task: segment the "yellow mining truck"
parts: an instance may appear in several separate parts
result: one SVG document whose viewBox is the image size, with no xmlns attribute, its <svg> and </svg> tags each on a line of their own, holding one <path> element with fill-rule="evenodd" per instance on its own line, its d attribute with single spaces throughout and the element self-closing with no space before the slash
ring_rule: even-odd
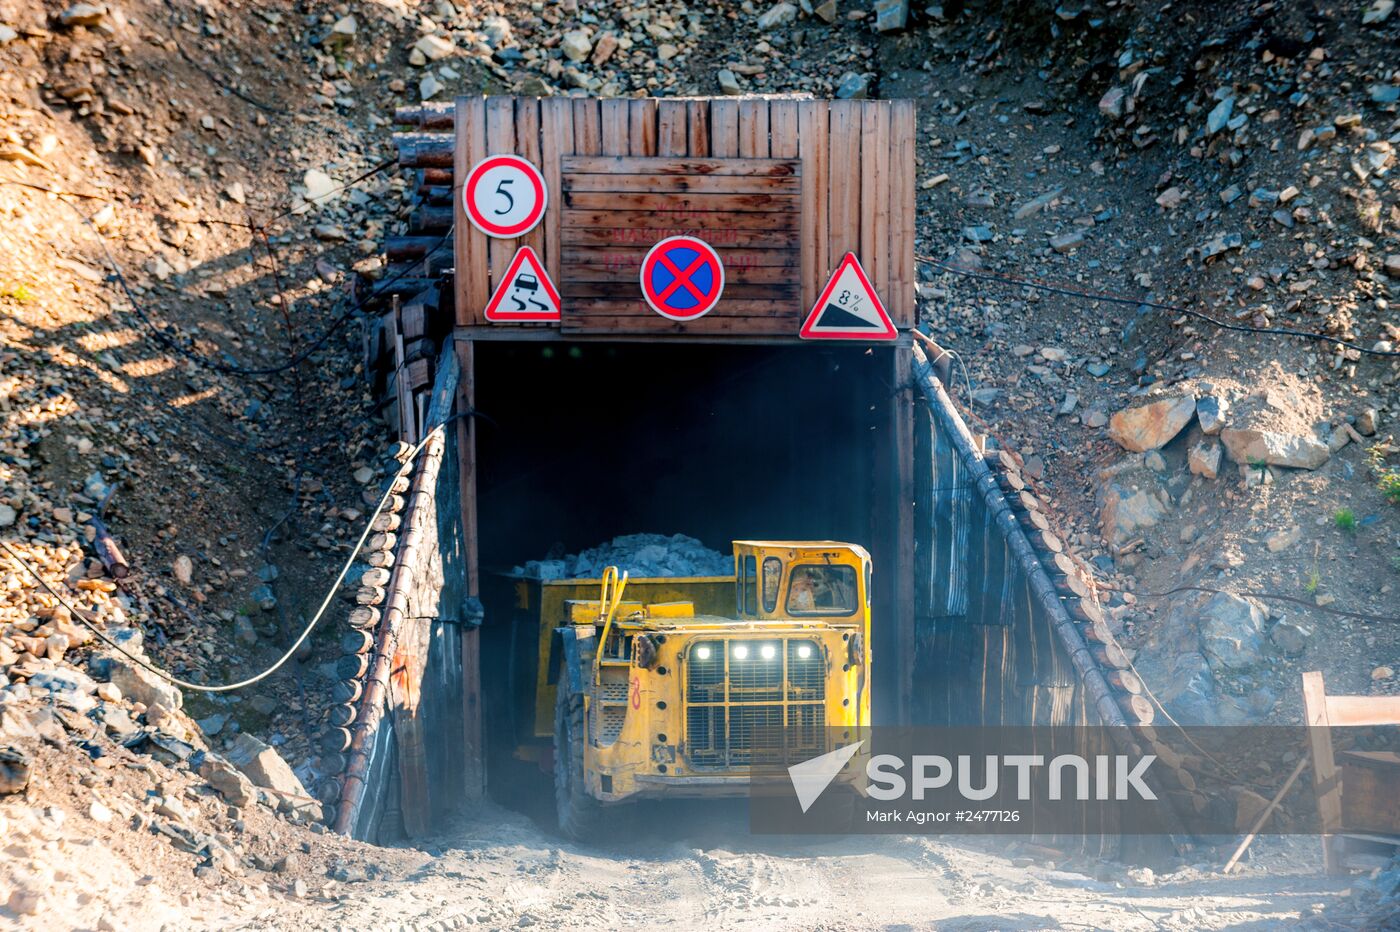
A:
<svg viewBox="0 0 1400 932">
<path fill-rule="evenodd" d="M 557 812 L 562 832 L 574 837 L 590 835 L 611 803 L 640 798 L 741 795 L 748 790 L 750 768 L 770 760 L 795 760 L 824 753 L 870 724 L 870 556 L 863 548 L 847 543 L 736 541 L 735 613 L 698 614 L 696 604 L 713 606 L 715 584 L 732 582 L 721 578 L 628 580 L 611 567 L 593 584 L 596 597 L 560 600 L 555 621 L 543 615 L 537 703 L 553 700 L 553 761 Z M 664 591 L 667 601 L 628 600 L 647 589 Z M 853 784 L 856 768 L 848 767 L 837 782 Z"/>
</svg>

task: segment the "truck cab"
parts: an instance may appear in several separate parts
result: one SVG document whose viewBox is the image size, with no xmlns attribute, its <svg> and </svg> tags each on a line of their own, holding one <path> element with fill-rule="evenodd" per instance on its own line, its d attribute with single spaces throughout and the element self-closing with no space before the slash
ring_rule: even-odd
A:
<svg viewBox="0 0 1400 932">
<path fill-rule="evenodd" d="M 735 607 L 732 615 L 697 614 L 692 601 L 627 602 L 626 579 L 607 574 L 600 582 L 600 599 L 565 601 L 566 623 L 558 629 L 561 665 L 556 686 L 554 765 L 561 826 L 570 834 L 583 834 L 601 805 L 642 797 L 742 795 L 755 765 L 820 755 L 869 724 L 870 556 L 861 546 L 829 541 L 735 541 Z"/>
</svg>

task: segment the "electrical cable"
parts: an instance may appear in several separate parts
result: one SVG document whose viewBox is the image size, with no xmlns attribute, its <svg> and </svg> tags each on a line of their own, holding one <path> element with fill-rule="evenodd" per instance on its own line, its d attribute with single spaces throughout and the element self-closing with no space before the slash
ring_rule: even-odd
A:
<svg viewBox="0 0 1400 932">
<path fill-rule="evenodd" d="M 261 223 L 244 222 L 211 217 L 200 217 L 196 222 L 235 227 L 252 231 L 265 230 L 282 219 L 298 213 L 302 207 L 298 206 L 284 210 Z M 364 181 L 398 165 L 397 157 L 385 160 L 360 175 L 317 196 L 313 202 L 319 202 L 357 186 Z M 17 179 L 0 179 L 0 183 L 22 187 L 56 196 L 66 196 L 94 200 L 110 201 L 115 199 L 110 195 L 60 190 Z M 129 203 L 124 206 L 140 210 L 150 210 L 145 204 Z M 256 208 L 248 207 L 250 212 Z"/>
<path fill-rule="evenodd" d="M 974 271 L 929 256 L 915 255 L 917 259 L 949 273 L 979 280 L 1019 286 L 1056 294 L 1089 300 L 1138 307 L 1146 307 L 1180 313 L 1199 319 L 1221 329 L 1238 332 L 1278 336 L 1293 336 L 1336 345 L 1367 355 L 1386 357 L 1400 357 L 1400 351 L 1377 350 L 1324 334 L 1287 328 L 1263 328 L 1227 322 L 1187 307 L 1141 299 L 1126 298 L 1098 292 L 1087 291 L 1025 278 Z"/>
<path fill-rule="evenodd" d="M 1182 592 L 1199 592 L 1213 594 L 1241 595 L 1268 601 L 1280 601 L 1299 605 L 1316 612 L 1368 622 L 1400 623 L 1400 616 L 1389 616 L 1336 609 L 1326 606 L 1321 606 L 1300 598 L 1276 593 L 1245 590 L 1234 592 L 1202 586 L 1179 586 L 1161 593 L 1132 593 L 1138 600 L 1160 600 Z"/>
<path fill-rule="evenodd" d="M 353 302 L 327 326 L 325 330 L 302 350 L 280 364 L 264 367 L 251 367 L 220 362 L 182 344 L 157 325 L 137 298 L 104 238 L 98 233 L 92 220 L 73 204 L 60 198 L 60 202 L 74 212 L 94 233 L 111 272 L 109 279 L 114 280 L 132 306 L 133 311 L 160 344 L 192 362 L 223 374 L 250 376 L 274 375 L 296 367 L 313 355 L 356 313 L 368 304 L 374 295 Z M 59 195 L 100 199 L 96 196 L 72 192 L 59 192 L 26 182 L 0 178 L 0 184 L 10 184 Z M 330 193 L 352 186 L 396 164 L 396 159 L 386 161 Z M 265 235 L 266 224 L 258 225 L 203 218 L 208 221 L 246 229 Z M 451 227 L 427 250 L 430 256 L 452 237 L 455 227 Z M 377 285 L 381 289 L 407 276 L 413 267 L 409 266 Z M 271 223 L 293 212 L 289 210 L 272 218 Z"/>
<path fill-rule="evenodd" d="M 289 115 L 293 112 L 286 108 L 279 107 L 265 103 L 240 90 L 217 76 L 212 71 L 193 59 L 182 44 L 177 42 L 175 46 L 181 57 L 217 87 L 231 94 L 265 112 L 281 115 Z M 171 15 L 169 22 L 173 32 L 179 19 L 178 13 L 171 0 L 165 0 L 165 4 Z"/>
<path fill-rule="evenodd" d="M 53 597 L 100 640 L 146 670 L 181 688 L 206 693 L 224 693 L 248 687 L 268 677 L 293 657 L 320 621 L 336 594 L 376 521 L 394 494 L 391 481 L 319 607 L 296 640 L 276 662 L 258 674 L 234 683 L 216 686 L 202 685 L 178 678 L 129 652 L 110 638 L 87 618 L 85 612 L 78 609 L 59 593 L 7 542 L 0 540 L 0 545 Z M 406 475 L 422 450 L 435 434 L 460 417 L 471 416 L 473 411 L 451 416 L 425 433 L 425 437 L 413 447 L 394 476 L 395 480 Z"/>
</svg>

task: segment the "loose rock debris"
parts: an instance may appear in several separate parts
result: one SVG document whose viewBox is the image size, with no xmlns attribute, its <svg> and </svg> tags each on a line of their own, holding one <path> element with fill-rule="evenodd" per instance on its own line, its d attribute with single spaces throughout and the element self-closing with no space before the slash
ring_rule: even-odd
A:
<svg viewBox="0 0 1400 932">
<path fill-rule="evenodd" d="M 532 561 L 514 569 L 517 575 L 546 579 L 587 578 L 600 577 L 607 567 L 613 566 L 635 578 L 703 576 L 734 576 L 733 554 L 723 554 L 708 548 L 698 540 L 679 534 L 668 537 L 657 534 L 632 534 L 617 537 L 610 542 L 559 559 Z"/>
<path fill-rule="evenodd" d="M 1225 9 L 1029 4 L 998 16 L 952 3 L 915 8 L 908 29 L 882 38 L 899 4 L 777 3 L 417 3 L 351 6 L 133 1 L 109 4 L 0 2 L 0 179 L 97 196 L 77 199 L 92 226 L 44 192 L 0 184 L 0 533 L 112 638 L 166 668 L 211 683 L 266 661 L 328 579 L 382 474 L 383 434 L 355 369 L 359 332 L 346 327 L 293 379 L 220 375 L 157 340 L 137 310 L 194 352 L 247 367 L 275 367 L 330 322 L 338 297 L 380 273 L 379 243 L 401 223 L 407 183 L 387 176 L 335 191 L 382 158 L 388 108 L 461 93 L 720 94 L 797 91 L 838 98 L 910 96 L 920 101 L 920 249 L 974 267 L 1192 303 L 1241 324 L 1314 330 L 1387 352 L 1400 345 L 1395 42 L 1400 23 L 1389 0 L 1314 15 L 1289 3 Z M 445 859 L 342 843 L 303 824 L 292 782 L 261 788 L 232 762 L 236 746 L 277 755 L 312 799 L 323 789 L 313 742 L 335 652 L 322 649 L 256 694 L 215 701 L 182 694 L 112 653 L 6 560 L 0 560 L 0 741 L 28 760 L 28 784 L 0 800 L 0 916 L 35 927 L 224 926 L 305 927 L 404 918 L 589 928 L 655 919 L 658 889 L 675 894 L 678 921 L 694 926 L 836 927 L 1014 913 L 1124 929 L 1299 920 L 1338 892 L 1312 878 L 1312 848 L 1265 850 L 1249 897 L 1203 881 L 1209 867 L 1141 877 L 1161 899 L 1114 906 L 1112 885 L 936 844 L 836 853 L 831 873 L 815 872 L 804 853 L 736 854 L 712 836 L 689 861 L 661 842 L 655 872 L 571 848 L 505 814 L 442 841 Z M 1395 631 L 1233 596 L 1214 601 L 1203 629 L 1196 601 L 1138 598 L 1184 581 L 1282 592 L 1378 613 L 1393 605 L 1397 583 L 1395 512 L 1379 485 L 1396 464 L 1397 367 L 1335 346 L 1220 333 L 1198 321 L 1089 305 L 923 271 L 923 319 L 961 356 L 988 429 L 1018 447 L 1075 556 L 1097 568 L 1113 627 L 1152 683 L 1188 683 L 1172 713 L 1244 721 L 1297 721 L 1297 672 L 1320 667 L 1342 692 L 1400 692 Z M 561 561 L 570 577 L 647 555 L 632 575 L 734 571 L 729 557 L 661 539 L 609 553 L 607 545 Z M 1190 397 L 1196 404 L 1179 429 L 1125 449 L 1110 436 L 1117 413 Z M 119 585 L 95 557 L 93 520 L 115 486 L 106 515 L 134 569 Z M 1357 911 L 1394 909 L 1394 865 L 1354 898 Z M 291 209 L 298 213 L 267 232 L 275 259 L 234 226 Z M 393 884 L 370 868 L 435 872 L 438 882 Z M 122 263 L 131 293 L 114 289 L 103 245 Z M 17 786 L 25 765 L 0 755 L 0 774 Z M 529 877 L 568 877 L 554 899 Z M 1283 888 L 1298 909 L 1265 906 Z"/>
</svg>

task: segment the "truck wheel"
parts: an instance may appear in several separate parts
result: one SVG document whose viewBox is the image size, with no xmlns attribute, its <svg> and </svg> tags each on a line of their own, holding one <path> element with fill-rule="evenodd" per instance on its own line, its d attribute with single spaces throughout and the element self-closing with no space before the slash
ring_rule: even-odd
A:
<svg viewBox="0 0 1400 932">
<path fill-rule="evenodd" d="M 584 696 L 569 689 L 566 676 L 560 676 L 556 691 L 554 730 L 554 784 L 557 819 L 561 833 L 573 839 L 584 840 L 596 835 L 602 816 L 602 803 L 587 792 L 584 776 Z"/>
</svg>

